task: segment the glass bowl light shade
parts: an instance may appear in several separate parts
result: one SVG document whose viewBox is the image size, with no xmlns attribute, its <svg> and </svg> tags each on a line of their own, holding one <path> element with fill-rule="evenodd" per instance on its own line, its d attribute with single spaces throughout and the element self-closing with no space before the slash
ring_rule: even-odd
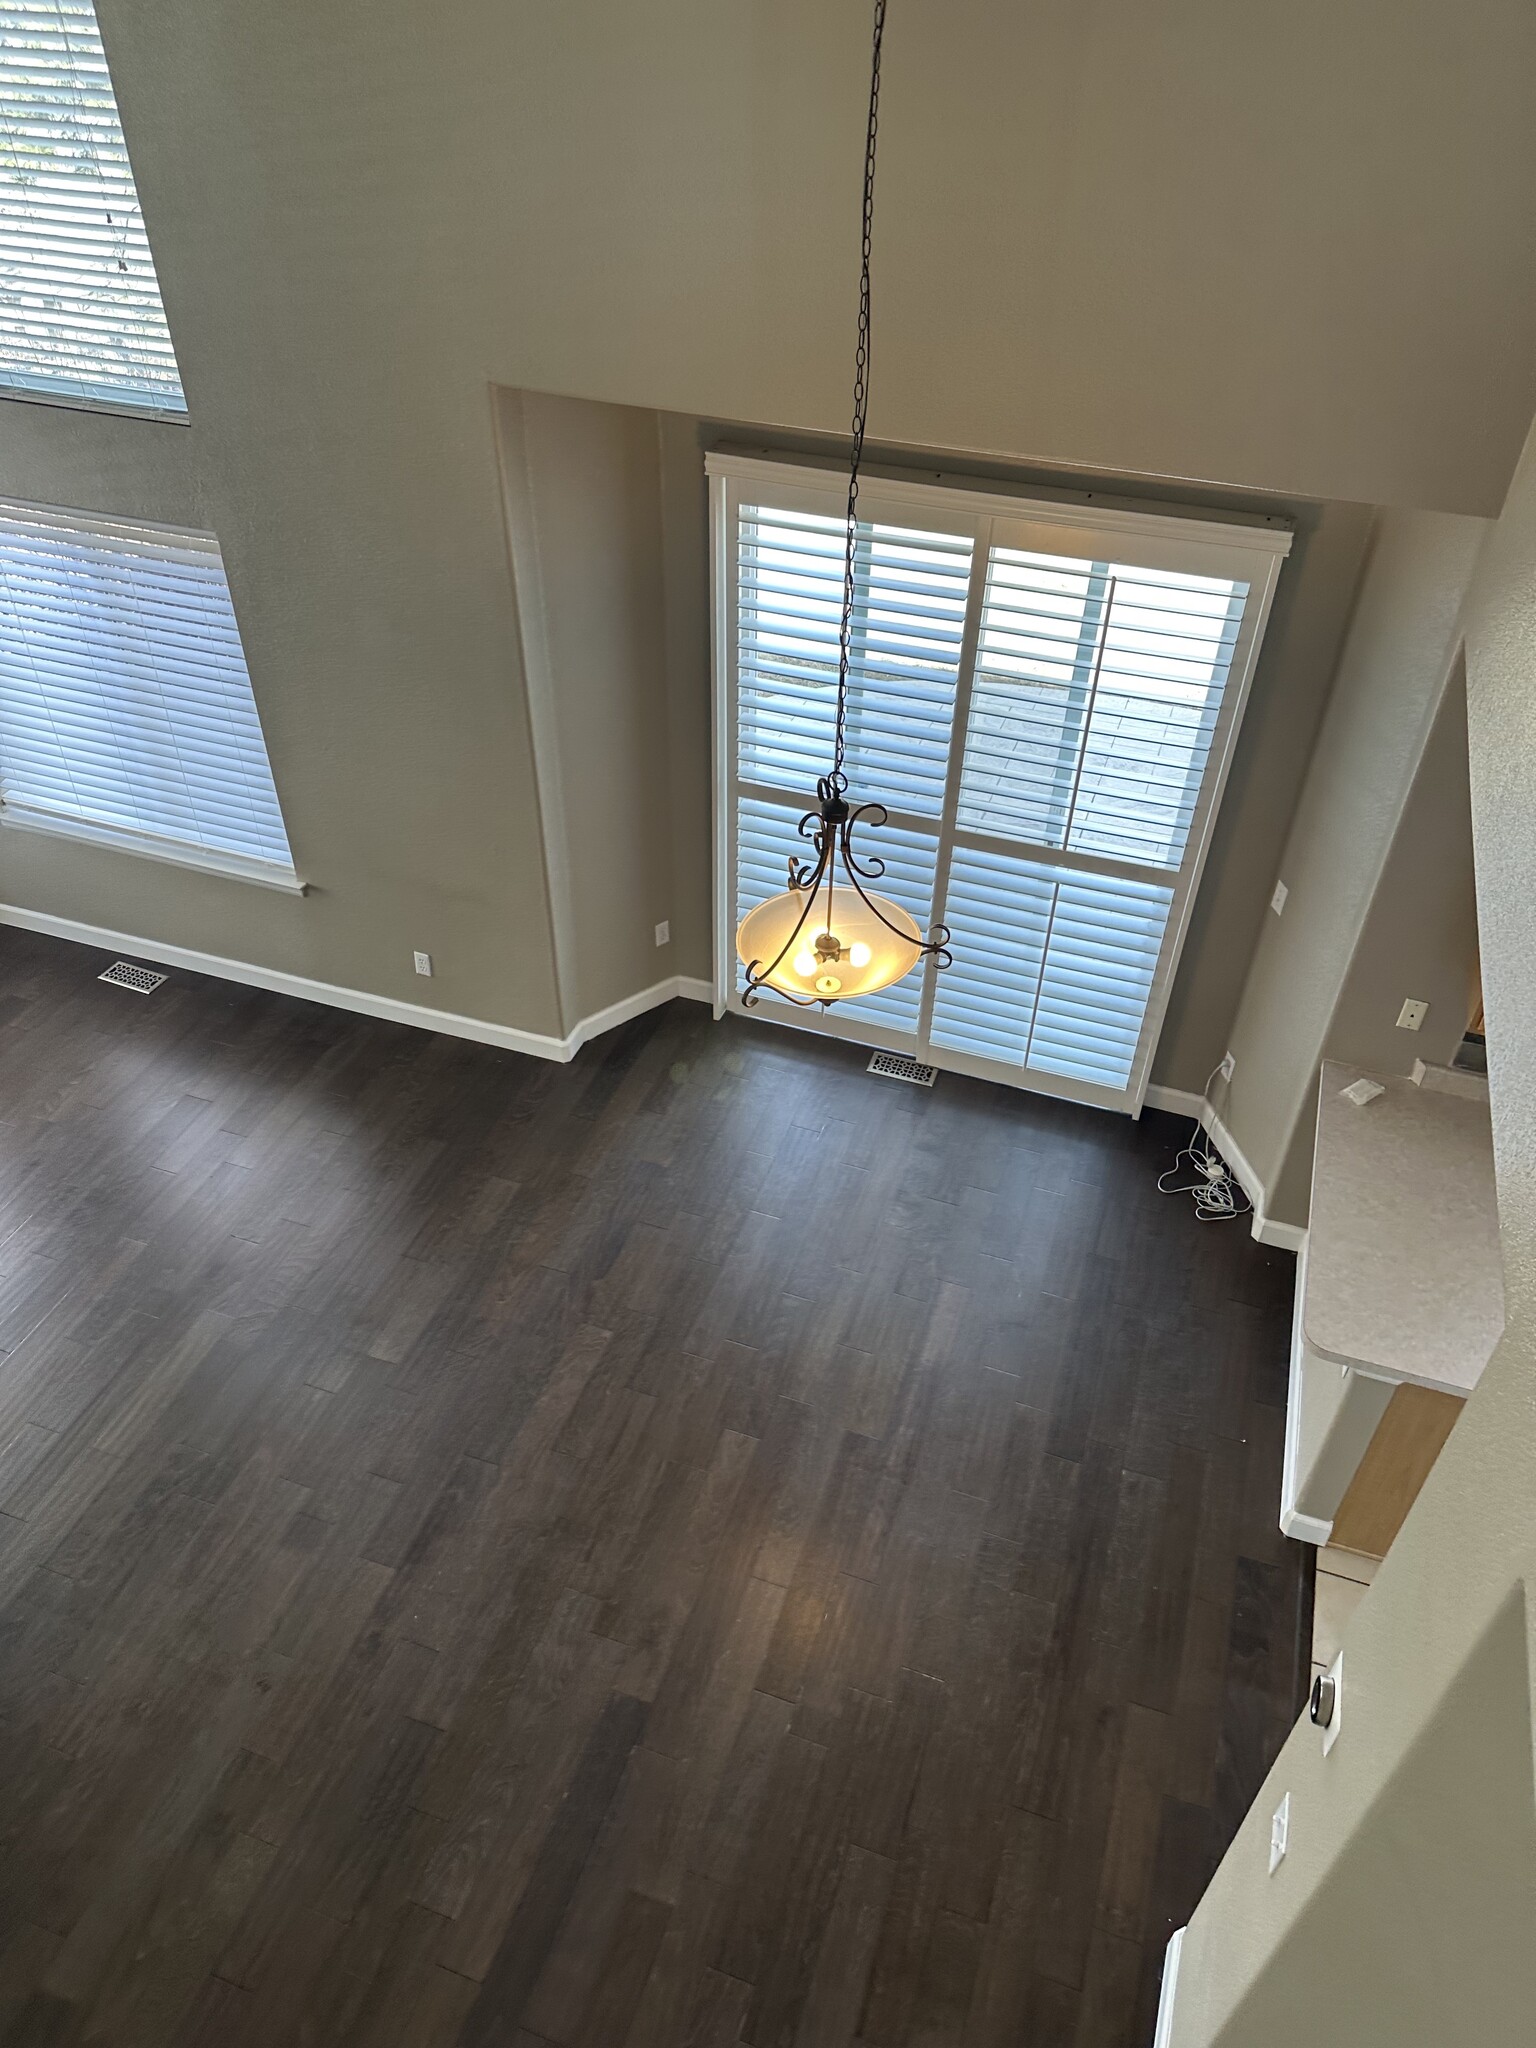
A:
<svg viewBox="0 0 1536 2048">
<path fill-rule="evenodd" d="M 784 891 L 753 908 L 737 928 L 737 951 L 744 965 L 756 967 L 764 985 L 804 1002 L 832 1002 L 867 995 L 896 983 L 910 971 L 925 950 L 922 935 L 913 918 L 895 902 L 874 894 L 867 901 L 848 884 L 836 884 L 831 891 L 819 886 L 809 912 L 806 891 Z"/>
</svg>

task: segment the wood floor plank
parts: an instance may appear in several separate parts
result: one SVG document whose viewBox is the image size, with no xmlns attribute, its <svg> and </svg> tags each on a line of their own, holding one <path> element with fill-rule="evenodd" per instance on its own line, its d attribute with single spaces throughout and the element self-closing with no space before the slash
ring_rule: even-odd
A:
<svg viewBox="0 0 1536 2048">
<path fill-rule="evenodd" d="M 1235 1229 L 1202 1228 L 1154 1189 L 1188 1127 L 1152 1111 L 1136 1122 L 946 1074 L 930 1094 L 870 1078 L 857 1049 L 673 1003 L 551 1065 L 175 970 L 153 999 L 124 998 L 94 981 L 105 959 L 61 941 L 0 928 L 0 2031 L 13 2044 L 260 2048 L 289 2040 L 394 2048 L 1144 2048 L 1164 1942 L 1189 1913 L 1299 1705 L 1310 1561 L 1276 1529 L 1292 1262 Z"/>
</svg>

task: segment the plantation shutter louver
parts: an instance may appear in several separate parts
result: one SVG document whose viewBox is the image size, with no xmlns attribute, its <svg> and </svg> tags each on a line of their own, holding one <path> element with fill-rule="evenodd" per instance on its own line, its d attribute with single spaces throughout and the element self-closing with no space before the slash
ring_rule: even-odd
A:
<svg viewBox="0 0 1536 2048">
<path fill-rule="evenodd" d="M 92 0 L 0 0 L 0 391 L 181 416 L 185 402 Z"/>
<path fill-rule="evenodd" d="M 891 814 L 878 839 L 887 870 L 874 886 L 905 907 L 924 928 L 931 921 L 938 844 L 971 568 L 972 543 L 946 533 L 876 523 L 860 525 L 857 544 L 846 758 L 851 803 L 879 799 Z M 739 702 L 735 772 L 740 792 L 736 894 L 742 909 L 784 888 L 789 857 L 803 860 L 811 849 L 795 830 L 832 755 L 846 528 L 838 516 L 743 504 L 737 538 Z M 922 984 L 909 980 L 842 1007 L 850 1020 L 908 1034 L 917 1027 Z"/>
<path fill-rule="evenodd" d="M 293 887 L 298 886 L 218 548 L 213 538 L 26 507 L 0 505 L 0 819 L 61 830 Z"/>
<path fill-rule="evenodd" d="M 1287 535 L 1180 516 L 1047 506 L 905 481 L 865 483 L 858 534 L 848 722 L 849 800 L 884 803 L 891 823 L 855 841 L 888 867 L 874 886 L 901 903 L 923 927 L 949 926 L 954 965 L 924 968 L 875 997 L 810 1012 L 762 996 L 755 1014 L 900 1049 L 937 1064 L 1114 1107 L 1137 1109 Z M 722 706 L 722 903 L 739 915 L 785 886 L 785 857 L 809 850 L 794 832 L 831 754 L 845 531 L 836 483 L 791 465 L 727 455 L 709 458 L 717 517 L 717 664 Z M 722 1001 L 740 1003 L 740 970 L 721 978 Z M 718 946 L 734 966 L 733 921 L 721 920 Z"/>
</svg>

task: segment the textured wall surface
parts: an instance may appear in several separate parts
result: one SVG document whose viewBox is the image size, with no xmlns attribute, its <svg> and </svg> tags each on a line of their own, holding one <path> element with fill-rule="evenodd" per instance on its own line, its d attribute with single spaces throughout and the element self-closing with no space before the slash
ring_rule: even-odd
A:
<svg viewBox="0 0 1536 2048">
<path fill-rule="evenodd" d="M 1467 612 L 1467 671 L 1474 843 L 1490 1038 L 1495 1151 L 1507 1308 L 1505 1336 L 1344 1638 L 1344 1722 L 1328 1758 L 1307 1722 L 1293 1733 L 1188 1929 L 1179 1981 L 1172 2048 L 1281 2048 L 1302 2039 L 1394 2048 L 1409 2040 L 1509 2048 L 1528 2042 L 1536 1994 L 1529 1930 L 1536 1922 L 1536 1806 L 1532 1790 L 1536 1633 L 1527 1590 L 1536 1580 L 1536 1093 L 1536 808 L 1536 447 L 1530 449 L 1482 556 Z M 1270 1813 L 1291 1792 L 1290 1850 L 1276 1877 L 1266 1875 Z"/>
<path fill-rule="evenodd" d="M 493 384 L 790 429 L 840 430 L 846 417 L 868 5 L 736 0 L 463 0 L 447 12 L 412 1 L 101 0 L 100 13 L 190 406 L 190 425 L 147 424 L 0 400 L 0 482 L 27 499 L 211 526 L 222 541 L 295 853 L 315 892 L 300 904 L 221 880 L 35 840 L 0 844 L 0 900 L 544 1032 L 560 1014 L 536 784 L 491 414 Z M 1536 56 L 1536 13 L 1514 0 L 1272 8 L 1191 0 L 1167 7 L 904 0 L 891 13 L 877 243 L 874 432 L 894 442 L 1341 500 L 1489 511 L 1499 499 L 1536 392 L 1536 141 L 1523 90 Z M 1229 958 L 1249 913 L 1211 900 L 1212 945 Z M 430 989 L 411 974 L 415 946 L 438 963 Z"/>
<path fill-rule="evenodd" d="M 1287 1157 L 1314 1113 L 1318 1064 L 1455 659 L 1461 607 L 1486 522 L 1447 515 L 1383 512 L 1377 529 L 1325 718 L 1277 873 L 1290 890 L 1283 915 L 1266 914 L 1232 1032 L 1236 1071 L 1222 1116 L 1273 1201 Z M 1306 1177 L 1303 1169 L 1293 1191 L 1292 1209 L 1279 1211 L 1285 1221 L 1305 1222 Z"/>
</svg>

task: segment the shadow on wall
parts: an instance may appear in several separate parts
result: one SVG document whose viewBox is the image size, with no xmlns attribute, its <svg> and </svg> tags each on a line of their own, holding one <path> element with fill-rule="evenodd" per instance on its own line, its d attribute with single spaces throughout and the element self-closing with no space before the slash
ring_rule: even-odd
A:
<svg viewBox="0 0 1536 2048">
<path fill-rule="evenodd" d="M 1279 2041 L 1370 2048 L 1529 2048 L 1536 2006 L 1536 1793 L 1533 1781 L 1526 1601 L 1519 1589 L 1505 1603 L 1304 1910 L 1293 1931 L 1218 2038 L 1224 2048 Z M 1498 1986 L 1498 2017 L 1468 2008 L 1467 1985 Z M 1298 1954 L 1308 1958 L 1305 1972 L 1286 1965 Z"/>
</svg>

